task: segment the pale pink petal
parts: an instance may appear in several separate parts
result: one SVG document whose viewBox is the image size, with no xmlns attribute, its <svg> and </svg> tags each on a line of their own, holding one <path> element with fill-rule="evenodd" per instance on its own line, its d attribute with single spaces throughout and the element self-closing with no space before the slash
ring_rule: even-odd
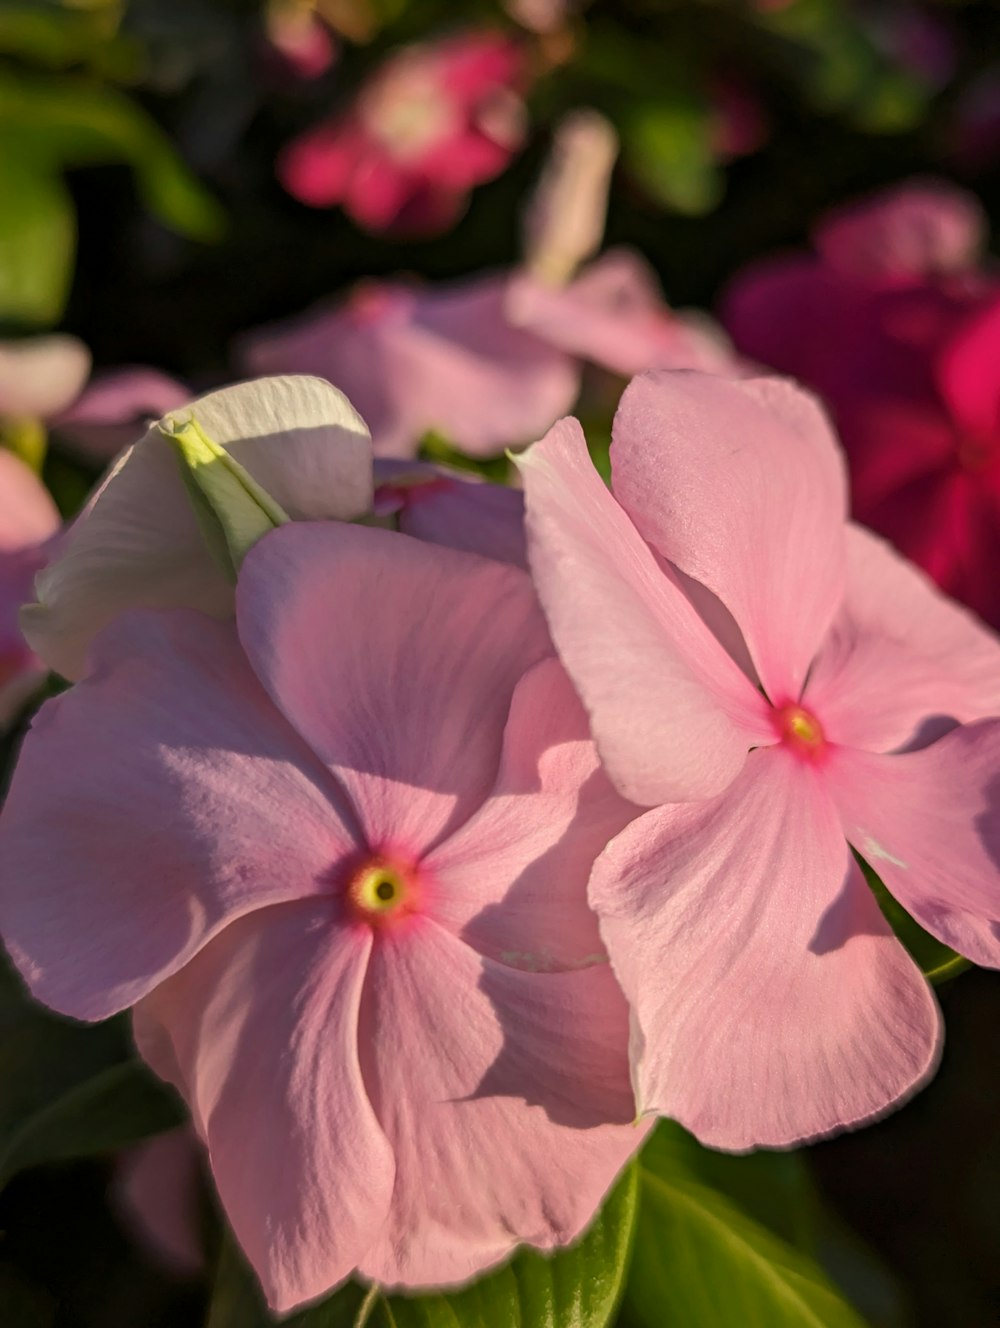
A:
<svg viewBox="0 0 1000 1328">
<path fill-rule="evenodd" d="M 323 892 L 331 863 L 353 846 L 353 831 L 335 802 L 339 794 L 326 772 L 271 706 L 242 656 L 233 627 L 190 614 L 130 614 L 101 636 L 95 647 L 94 671 L 84 682 L 44 706 L 24 742 L 0 823 L 0 927 L 11 956 L 39 1000 L 77 1018 L 101 1019 L 133 1003 L 188 959 L 225 920 L 271 902 Z"/>
<path fill-rule="evenodd" d="M 143 366 L 128 366 L 96 373 L 76 401 L 52 421 L 52 428 L 58 432 L 60 444 L 76 449 L 94 461 L 107 462 L 123 448 L 135 442 L 146 430 L 150 421 L 186 404 L 191 398 L 191 393 L 184 385 L 157 370 Z"/>
<path fill-rule="evenodd" d="M 528 273 L 516 273 L 509 282 L 506 304 L 511 321 L 565 351 L 626 377 L 657 367 L 692 368 L 718 372 L 736 371 L 738 362 L 720 330 L 702 328 L 671 310 L 663 301 L 652 272 L 636 253 L 619 249 L 607 253 L 588 266 L 575 280 L 564 286 L 549 285 Z"/>
<path fill-rule="evenodd" d="M 872 1119 L 900 1103 L 926 1079 L 936 1064 L 941 1036 L 939 1013 L 930 989 L 884 919 L 849 852 L 832 803 L 813 770 L 782 750 L 752 752 L 738 781 L 719 798 L 700 806 L 657 808 L 623 831 L 597 862 L 589 891 L 614 968 L 634 1011 L 633 1076 L 640 1110 L 674 1117 L 709 1147 L 737 1150 L 791 1145 Z"/>
<path fill-rule="evenodd" d="M 77 396 L 86 381 L 91 361 L 89 351 L 77 338 L 61 333 L 26 338 L 22 340 L 0 342 L 0 411 L 2 415 L 46 418 L 61 411 Z"/>
<path fill-rule="evenodd" d="M 513 695 L 496 786 L 478 813 L 425 859 L 422 865 L 432 883 L 435 916 L 476 950 L 513 967 L 543 971 L 606 963 L 595 917 L 586 903 L 587 882 L 594 860 L 608 841 L 639 811 L 616 794 L 600 766 L 589 733 L 586 716 L 561 665 L 554 658 L 540 662 L 521 679 Z"/>
<path fill-rule="evenodd" d="M 27 640 L 52 669 L 74 680 L 85 672 L 87 647 L 97 632 L 128 607 L 187 607 L 222 617 L 232 612 L 232 589 L 207 548 L 182 480 L 178 461 L 171 444 L 153 427 L 114 467 L 65 538 L 58 556 L 37 580 L 38 603 L 26 609 L 22 622 Z M 370 444 L 365 426 L 344 397 L 318 378 L 268 378 L 211 393 L 176 412 L 178 418 L 194 415 L 207 434 L 233 454 L 292 518 L 354 518 L 368 511 L 372 502 Z"/>
<path fill-rule="evenodd" d="M 572 1241 L 590 1221 L 622 1165 L 643 1140 L 643 1129 L 636 1127 L 627 1067 L 628 1013 L 608 967 L 550 974 L 523 973 L 484 958 L 428 920 L 399 942 L 391 939 L 373 949 L 361 1016 L 362 1066 L 375 1110 L 396 1156 L 396 1183 L 386 1232 L 361 1261 L 361 1273 L 385 1285 L 441 1285 L 466 1279 L 506 1256 L 521 1241 L 543 1248 Z"/>
<path fill-rule="evenodd" d="M 977 964 L 1000 968 L 1000 721 L 985 721 L 953 730 L 926 749 L 902 755 L 886 756 L 843 750 L 835 752 L 828 769 L 846 833 L 852 845 L 881 877 L 889 890 L 926 930 Z"/>
<path fill-rule="evenodd" d="M 965 608 L 944 596 L 918 568 L 904 559 L 878 536 L 852 523 L 847 530 L 847 582 L 843 604 L 815 662 L 805 693 L 806 702 L 820 719 L 828 740 L 841 745 L 883 751 L 926 742 L 939 735 L 941 726 L 1000 715 L 1000 639 Z"/>
<path fill-rule="evenodd" d="M 969 445 L 984 447 L 992 454 L 1000 439 L 1000 293 L 963 325 L 943 351 L 937 369 L 937 383 Z"/>
<path fill-rule="evenodd" d="M 396 514 L 400 530 L 419 539 L 527 568 L 523 493 L 506 485 L 487 483 L 474 476 L 427 463 L 377 460 L 375 466 L 376 486 L 374 508 L 377 515 Z"/>
<path fill-rule="evenodd" d="M 208 1147 L 212 1174 L 227 1216 L 275 1311 L 284 1312 L 327 1291 L 349 1276 L 382 1232 L 393 1189 L 393 1154 L 373 1111 L 359 1065 L 358 1017 L 372 941 L 370 929 L 341 926 L 332 900 L 302 902 L 264 910 L 230 924 L 192 962 L 145 998 L 136 1010 L 136 1036 L 140 1049 L 159 1073 L 175 1082 L 191 1105 L 197 1130 Z"/>
<path fill-rule="evenodd" d="M 643 535 L 661 555 L 714 592 L 732 614 L 743 633 L 765 689 L 775 705 L 798 696 L 815 653 L 837 607 L 843 587 L 846 486 L 843 460 L 827 420 L 813 397 L 779 379 L 732 380 L 690 372 L 658 373 L 639 376 L 625 391 L 615 417 L 611 455 L 614 493 Z"/>
<path fill-rule="evenodd" d="M 447 829 L 461 825 L 490 792 L 499 762 L 503 729 L 515 683 L 528 667 L 552 650 L 529 578 L 518 569 L 417 541 L 396 532 L 333 523 L 285 525 L 262 539 L 245 560 L 237 591 L 238 625 L 245 650 L 273 700 L 348 791 L 373 849 L 392 844 L 402 852 L 422 853 Z"/>
<path fill-rule="evenodd" d="M 763 699 L 703 623 L 675 579 L 660 564 L 594 470 L 579 423 L 565 419 L 518 460 L 525 487 L 529 561 L 559 654 L 586 706 L 598 747 L 614 782 L 625 796 L 642 805 L 710 796 L 725 787 L 740 770 L 750 746 L 775 740 Z"/>
<path fill-rule="evenodd" d="M 192 1130 L 186 1124 L 148 1140 L 127 1151 L 122 1157 L 112 1187 L 112 1201 L 129 1231 L 160 1263 L 180 1277 L 196 1276 L 204 1270 L 205 1257 L 201 1239 L 202 1214 L 201 1183 L 202 1149 Z"/>
<path fill-rule="evenodd" d="M 973 267 L 984 246 L 987 230 L 985 213 L 975 196 L 943 180 L 916 180 L 894 186 L 860 202 L 851 202 L 829 212 L 815 231 L 814 244 L 825 262 L 842 273 L 864 279 L 896 279 L 948 273 Z"/>
<path fill-rule="evenodd" d="M 25 463 L 11 453 L 0 448 L 0 558 L 35 547 L 48 540 L 59 528 L 60 520 L 56 506 L 41 480 Z"/>
</svg>

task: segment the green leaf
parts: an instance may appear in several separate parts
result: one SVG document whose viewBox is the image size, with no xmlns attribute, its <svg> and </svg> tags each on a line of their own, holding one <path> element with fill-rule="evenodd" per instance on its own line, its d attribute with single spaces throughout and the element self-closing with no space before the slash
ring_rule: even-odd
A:
<svg viewBox="0 0 1000 1328">
<path fill-rule="evenodd" d="M 325 1301 L 281 1322 L 283 1328 L 601 1328 L 610 1323 L 618 1303 L 627 1267 L 636 1210 L 638 1186 L 636 1168 L 632 1165 L 623 1175 L 588 1232 L 575 1246 L 550 1256 L 524 1249 L 505 1265 L 462 1290 L 422 1296 L 385 1295 L 376 1289 L 349 1284 Z M 265 1328 L 274 1322 L 263 1307 L 254 1280 L 230 1243 L 223 1247 L 206 1328 Z"/>
<path fill-rule="evenodd" d="M 226 574 L 234 581 L 242 560 L 259 539 L 289 519 L 286 513 L 230 454 L 206 435 L 193 416 L 176 422 L 171 416 L 160 423 L 160 431 L 176 448 L 183 479 L 207 544 Z"/>
<path fill-rule="evenodd" d="M 225 229 L 224 214 L 180 160 L 169 139 L 145 112 L 118 90 L 83 78 L 28 75 L 4 69 L 0 74 L 0 141 L 13 145 L 53 171 L 67 167 L 127 162 L 134 171 L 140 195 L 148 208 L 168 226 L 201 241 L 218 239 Z"/>
<path fill-rule="evenodd" d="M 632 1263 L 627 1285 L 623 1322 L 633 1328 L 686 1328 L 703 1324 L 718 1328 L 862 1328 L 862 1320 L 835 1289 L 812 1256 L 775 1233 L 761 1218 L 759 1192 L 775 1154 L 764 1154 L 761 1161 L 715 1155 L 682 1138 L 679 1127 L 666 1121 L 659 1127 L 640 1157 L 640 1203 Z M 735 1167 L 743 1173 L 734 1189 L 743 1202 L 720 1189 L 720 1172 Z M 789 1174 L 777 1172 L 778 1193 L 788 1193 Z"/>
<path fill-rule="evenodd" d="M 64 308 L 72 276 L 76 242 L 75 216 L 69 195 L 60 177 L 47 162 L 34 160 L 16 150 L 13 144 L 5 141 L 0 120 L 0 280 L 0 321 L 41 327 L 58 321 Z"/>
<path fill-rule="evenodd" d="M 923 929 L 891 894 L 872 867 L 855 852 L 855 857 L 886 919 L 897 936 L 929 981 L 937 985 L 955 976 L 972 966 L 970 961 L 955 952 Z"/>
<path fill-rule="evenodd" d="M 623 156 L 627 166 L 656 201 L 668 208 L 689 215 L 701 215 L 715 207 L 721 199 L 724 187 L 723 176 L 716 163 L 712 149 L 709 113 L 705 104 L 694 98 L 684 98 L 678 95 L 670 100 L 640 103 L 630 111 L 622 127 Z"/>
<path fill-rule="evenodd" d="M 46 1011 L 29 998 L 11 969 L 0 963 L 0 1187 L 24 1167 L 113 1149 L 174 1125 L 183 1117 L 175 1097 L 130 1056 L 127 1028 L 121 1019 L 95 1025 L 80 1025 Z"/>
</svg>

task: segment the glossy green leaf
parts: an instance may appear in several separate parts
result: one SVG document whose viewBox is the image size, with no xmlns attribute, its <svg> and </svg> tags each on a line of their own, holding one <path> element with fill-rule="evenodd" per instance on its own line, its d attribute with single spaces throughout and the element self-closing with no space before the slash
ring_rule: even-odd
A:
<svg viewBox="0 0 1000 1328">
<path fill-rule="evenodd" d="M 72 276 L 76 242 L 75 216 L 69 195 L 59 175 L 43 160 L 35 160 L 3 139 L 3 126 L 0 122 L 0 321 L 36 326 L 57 322 L 64 308 Z"/>
<path fill-rule="evenodd" d="M 0 966 L 0 1187 L 24 1167 L 110 1150 L 175 1125 L 183 1117 L 177 1099 L 131 1056 L 126 1027 L 120 1019 L 93 1026 L 77 1024 L 53 1014 L 32 1002 L 8 967 Z"/>
<path fill-rule="evenodd" d="M 636 1168 L 628 1168 L 585 1237 L 573 1247 L 548 1257 L 526 1249 L 499 1269 L 462 1290 L 423 1296 L 383 1295 L 377 1289 L 348 1285 L 323 1302 L 282 1321 L 283 1328 L 603 1328 L 611 1322 L 620 1297 L 628 1261 L 636 1210 L 638 1186 Z M 264 1328 L 273 1322 L 264 1309 L 253 1279 L 231 1245 L 222 1250 L 206 1328 Z"/>
<path fill-rule="evenodd" d="M 855 856 L 867 881 L 886 919 L 901 942 L 929 980 L 936 985 L 972 967 L 970 962 L 928 933 L 916 922 L 889 892 L 875 871 L 855 853 Z"/>
<path fill-rule="evenodd" d="M 640 1197 L 633 1256 L 627 1284 L 623 1322 L 630 1328 L 683 1328 L 704 1324 L 717 1328 L 862 1328 L 862 1321 L 831 1283 L 811 1253 L 777 1234 L 765 1221 L 764 1204 L 774 1214 L 801 1186 L 783 1162 L 771 1174 L 773 1153 L 737 1159 L 709 1153 L 683 1136 L 676 1124 L 662 1123 L 639 1159 Z M 740 1171 L 738 1181 L 722 1189 L 722 1172 Z M 785 1228 L 792 1237 L 805 1212 Z M 773 1186 L 772 1194 L 764 1200 L 762 1193 Z"/>
<path fill-rule="evenodd" d="M 28 75 L 5 70 L 0 73 L 0 138 L 53 170 L 68 167 L 125 162 L 133 169 L 143 203 L 164 222 L 179 232 L 204 240 L 217 240 L 224 230 L 223 212 L 182 163 L 168 138 L 145 112 L 117 89 L 82 78 Z"/>
</svg>

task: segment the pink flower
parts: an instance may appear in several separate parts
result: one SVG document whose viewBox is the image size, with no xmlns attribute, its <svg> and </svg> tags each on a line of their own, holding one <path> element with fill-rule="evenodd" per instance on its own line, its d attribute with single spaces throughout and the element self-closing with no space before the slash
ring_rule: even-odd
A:
<svg viewBox="0 0 1000 1328">
<path fill-rule="evenodd" d="M 34 576 L 47 560 L 49 543 L 60 526 L 59 516 L 51 497 L 33 471 L 16 457 L 0 448 L 0 728 L 7 726 L 16 716 L 23 704 L 48 673 L 46 667 L 28 646 L 19 627 L 18 616 L 21 605 L 31 597 Z"/>
<path fill-rule="evenodd" d="M 292 77 L 308 81 L 316 79 L 328 72 L 338 59 L 339 47 L 331 31 L 307 0 L 271 0 L 265 15 L 266 35 L 270 53 Z"/>
<path fill-rule="evenodd" d="M 500 174 L 520 145 L 524 134 L 524 107 L 516 91 L 525 74 L 521 49 L 509 39 L 488 31 L 477 31 L 405 48 L 386 60 L 366 84 L 350 109 L 289 144 L 277 165 L 284 186 L 301 201 L 319 207 L 340 204 L 356 222 L 377 231 L 392 227 L 417 231 L 441 230 L 457 219 L 471 188 Z"/>
<path fill-rule="evenodd" d="M 0 342 L 0 416 L 46 419 L 67 407 L 84 386 L 90 367 L 90 356 L 85 346 L 76 338 L 60 333 Z"/>
<path fill-rule="evenodd" d="M 424 540 L 526 568 L 527 562 L 523 521 L 523 494 L 507 486 L 483 482 L 477 477 L 428 463 L 376 461 L 373 513 L 378 517 L 393 516 L 402 532 Z"/>
<path fill-rule="evenodd" d="M 151 421 L 187 403 L 192 395 L 184 385 L 154 369 L 143 366 L 126 366 L 96 373 L 77 399 L 51 421 L 63 444 L 67 444 L 93 461 L 106 462 L 144 433 Z"/>
<path fill-rule="evenodd" d="M 421 288 L 399 282 L 363 283 L 345 299 L 319 308 L 287 323 L 249 333 L 237 349 L 237 360 L 251 373 L 305 372 L 325 377 L 348 396 L 370 428 L 376 455 L 411 457 L 428 431 L 440 432 L 450 443 L 475 456 L 498 454 L 506 447 L 535 439 L 574 403 L 579 384 L 579 371 L 571 359 L 536 336 L 511 325 L 505 311 L 507 287 L 504 277 L 490 275 L 432 288 Z"/>
<path fill-rule="evenodd" d="M 831 408 L 850 460 L 853 504 L 858 517 L 888 537 L 948 591 L 1000 626 L 1000 582 L 994 572 L 1000 556 L 1000 280 L 975 268 L 986 224 L 975 200 L 944 185 L 915 184 L 833 214 L 815 235 L 819 256 L 770 259 L 751 268 L 737 280 L 726 301 L 725 320 L 741 350 L 819 390 Z"/>
<path fill-rule="evenodd" d="M 86 673 L 89 646 L 98 632 L 130 608 L 190 608 L 224 618 L 233 612 L 233 590 L 210 554 L 186 492 L 173 448 L 155 425 L 121 456 L 60 542 L 58 552 L 36 581 L 37 601 L 22 610 L 22 626 L 29 643 L 54 671 L 72 680 Z M 193 415 L 215 443 L 227 448 L 294 521 L 322 518 L 353 520 L 369 513 L 372 500 L 371 443 L 364 424 L 343 396 L 323 381 L 305 376 L 263 379 L 212 392 L 176 412 L 178 418 Z"/>
<path fill-rule="evenodd" d="M 614 839 L 596 864 L 589 891 L 613 965 L 633 1011 L 633 1078 L 640 1110 L 673 1116 L 711 1146 L 735 1149 L 790 1144 L 870 1119 L 907 1097 L 933 1070 L 939 1051 L 940 1019 L 930 988 L 885 921 L 849 849 L 869 861 L 901 904 L 931 933 L 975 962 L 1000 967 L 1000 723 L 974 722 L 1000 712 L 1000 642 L 871 534 L 846 522 L 845 474 L 832 433 L 812 399 L 781 380 L 730 380 L 690 372 L 642 375 L 626 390 L 614 424 L 612 493 L 598 480 L 576 421 L 563 421 L 522 460 L 530 563 L 558 652 L 581 694 L 605 768 L 625 796 L 651 809 Z"/>
<path fill-rule="evenodd" d="M 577 697 L 556 660 L 528 576 L 517 569 L 421 543 L 396 533 L 331 522 L 286 524 L 256 544 L 241 567 L 235 625 L 184 612 L 126 614 L 98 640 L 91 675 L 43 709 L 24 746 L 0 825 L 0 919 L 9 951 L 38 999 L 79 1018 L 99 1019 L 133 1004 L 141 1054 L 188 1099 L 225 1210 L 275 1309 L 283 1311 L 326 1291 L 353 1272 L 391 1287 L 454 1284 L 503 1259 L 521 1241 L 547 1249 L 577 1237 L 641 1137 L 627 1070 L 628 1011 L 603 954 L 585 888 L 593 857 L 634 812 L 603 778 Z"/>
</svg>

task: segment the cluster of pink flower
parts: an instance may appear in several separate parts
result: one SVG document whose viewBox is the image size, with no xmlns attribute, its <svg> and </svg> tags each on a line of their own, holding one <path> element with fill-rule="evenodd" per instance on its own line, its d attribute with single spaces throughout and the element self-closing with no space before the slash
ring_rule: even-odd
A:
<svg viewBox="0 0 1000 1328">
<path fill-rule="evenodd" d="M 657 1114 L 676 1118 L 712 1147 L 786 1146 L 869 1120 L 905 1100 L 935 1069 L 941 1018 L 930 987 L 886 921 L 861 871 L 865 862 L 927 932 L 976 963 L 1000 967 L 1000 640 L 881 540 L 848 520 L 848 469 L 822 408 L 789 381 L 750 374 L 714 333 L 674 316 L 627 260 L 607 256 L 572 276 L 599 241 L 589 207 L 574 228 L 549 224 L 563 169 L 543 192 L 524 269 L 445 292 L 370 288 L 291 332 L 256 334 L 244 349 L 254 370 L 306 369 L 320 376 L 270 376 L 176 405 L 177 385 L 133 376 L 96 386 L 60 419 L 68 437 L 89 438 L 163 394 L 170 413 L 121 456 L 74 525 L 49 547 L 57 518 L 27 470 L 12 460 L 2 560 L 13 681 L 51 667 L 75 685 L 42 708 L 25 742 L 0 824 L 0 930 L 33 994 L 61 1012 L 92 1021 L 131 1007 L 140 1053 L 186 1099 L 224 1209 L 274 1308 L 285 1311 L 356 1274 L 393 1287 L 459 1283 L 525 1244 L 551 1249 L 577 1237 Z M 833 221 L 819 233 L 820 258 L 795 260 L 733 293 L 728 318 L 741 345 L 820 388 L 844 432 L 860 514 L 885 521 L 904 508 L 911 461 L 919 491 L 997 495 L 992 447 L 1000 436 L 995 285 L 973 267 L 978 220 L 963 200 L 922 189 Z M 576 420 L 553 421 L 575 398 L 583 358 L 633 378 L 614 416 L 611 489 L 597 476 Z M 412 460 L 421 434 L 436 428 L 474 455 L 492 453 L 553 427 L 516 460 L 522 489 L 494 486 Z M 573 199 L 596 197 L 609 156 L 597 125 L 572 125 Z M 178 464 L 178 441 L 192 425 L 229 496 Z M 30 649 L 15 632 L 12 609 L 44 562 L 22 622 Z M 64 411 L 67 400 L 20 404 L 24 414 Z"/>
</svg>

